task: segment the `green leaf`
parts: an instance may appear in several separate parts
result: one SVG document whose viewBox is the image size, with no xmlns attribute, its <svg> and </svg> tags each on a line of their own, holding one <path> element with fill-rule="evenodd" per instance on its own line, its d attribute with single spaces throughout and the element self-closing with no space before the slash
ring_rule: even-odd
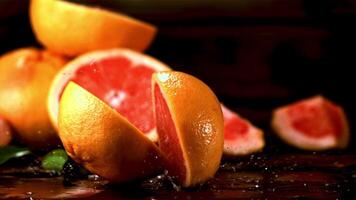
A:
<svg viewBox="0 0 356 200">
<path fill-rule="evenodd" d="M 8 145 L 10 146 L 0 147 L 0 165 L 4 164 L 4 163 L 13 158 L 17 158 L 30 154 L 31 152 L 29 149 L 21 147 L 13 146 L 12 146 Z"/>
<path fill-rule="evenodd" d="M 68 159 L 68 157 L 66 153 L 63 149 L 56 149 L 46 154 L 41 163 L 41 165 L 44 169 L 49 170 L 53 170 L 57 172 L 61 172 L 64 166 Z"/>
</svg>

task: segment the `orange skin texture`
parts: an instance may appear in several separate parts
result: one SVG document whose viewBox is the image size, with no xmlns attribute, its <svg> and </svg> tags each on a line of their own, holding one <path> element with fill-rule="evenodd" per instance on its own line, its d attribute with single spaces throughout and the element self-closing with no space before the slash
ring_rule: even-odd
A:
<svg viewBox="0 0 356 200">
<path fill-rule="evenodd" d="M 12 132 L 10 127 L 8 123 L 0 116 L 0 147 L 6 146 L 6 145 L 10 144 L 10 143 L 12 139 Z"/>
<path fill-rule="evenodd" d="M 107 179 L 112 182 L 123 182 L 146 177 L 155 174 L 161 170 L 162 157 L 160 152 L 156 145 L 147 138 L 136 128 L 131 124 L 122 116 L 99 99 L 78 85 L 71 81 L 65 89 L 60 102 L 58 122 L 59 128 L 59 135 L 66 150 L 70 157 L 90 171 L 99 175 Z"/>
<path fill-rule="evenodd" d="M 101 9 L 58 0 L 31 0 L 30 11 L 30 17 L 33 30 L 39 42 L 49 49 L 56 52 L 70 56 L 76 56 L 92 50 L 104 49 L 118 47 L 124 47 L 140 51 L 145 50 L 150 44 L 156 33 L 156 28 L 149 24 L 129 17 L 121 14 L 108 11 Z"/>
<path fill-rule="evenodd" d="M 201 81 L 190 75 L 179 72 L 158 72 L 153 75 L 153 84 L 158 84 L 164 98 L 165 99 L 173 120 L 183 153 L 183 157 L 186 162 L 181 164 L 186 166 L 186 179 L 179 184 L 185 187 L 193 186 L 203 182 L 214 176 L 219 166 L 223 151 L 224 131 L 224 126 L 223 117 L 219 101 L 215 95 L 209 87 Z"/>
<path fill-rule="evenodd" d="M 8 53 L 0 57 L 0 114 L 15 128 L 14 137 L 24 144 L 31 148 L 40 149 L 50 147 L 59 144 L 59 139 L 49 120 L 46 107 L 47 96 L 50 84 L 57 71 L 64 65 L 66 61 L 58 55 L 45 51 L 40 50 L 33 48 L 23 48 Z"/>
</svg>

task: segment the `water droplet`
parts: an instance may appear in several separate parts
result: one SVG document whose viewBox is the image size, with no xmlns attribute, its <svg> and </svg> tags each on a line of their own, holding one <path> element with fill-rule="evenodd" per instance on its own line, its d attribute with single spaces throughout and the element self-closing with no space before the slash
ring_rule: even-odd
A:
<svg viewBox="0 0 356 200">
<path fill-rule="evenodd" d="M 254 186 L 257 188 L 261 187 L 257 184 Z"/>
<path fill-rule="evenodd" d="M 328 187 L 330 185 L 327 183 L 325 183 L 325 187 Z"/>
<path fill-rule="evenodd" d="M 307 187 L 307 184 L 305 183 L 302 185 L 305 187 Z"/>
<path fill-rule="evenodd" d="M 162 82 L 166 82 L 169 78 L 169 74 L 164 72 L 161 72 L 157 74 L 157 78 Z"/>
</svg>

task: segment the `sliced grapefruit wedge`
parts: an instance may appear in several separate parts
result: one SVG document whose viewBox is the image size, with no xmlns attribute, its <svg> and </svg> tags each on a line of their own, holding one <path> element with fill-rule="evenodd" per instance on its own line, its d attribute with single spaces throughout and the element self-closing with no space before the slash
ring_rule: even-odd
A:
<svg viewBox="0 0 356 200">
<path fill-rule="evenodd" d="M 223 118 L 219 101 L 209 87 L 195 77 L 179 72 L 159 72 L 154 74 L 152 79 L 155 113 L 157 124 L 157 131 L 159 138 L 159 146 L 161 150 L 166 158 L 166 167 L 168 174 L 174 178 L 178 183 L 185 187 L 192 186 L 205 181 L 213 176 L 218 169 L 223 150 Z"/>
<path fill-rule="evenodd" d="M 152 105 L 151 90 L 151 76 L 154 72 L 161 71 L 167 71 L 171 69 L 161 62 L 149 56 L 127 49 L 113 49 L 109 50 L 95 51 L 83 55 L 75 59 L 66 65 L 57 75 L 52 83 L 48 98 L 47 106 L 52 124 L 57 128 L 58 104 L 63 90 L 69 81 L 73 81 L 108 104 L 126 118 L 141 131 L 143 132 L 153 141 L 157 141 L 157 135 L 155 131 L 155 124 Z"/>
<path fill-rule="evenodd" d="M 253 125 L 247 120 L 242 118 L 236 113 L 230 110 L 223 105 L 221 105 L 224 118 L 224 154 L 227 156 L 241 156 L 246 155 L 260 151 L 264 147 L 265 143 L 263 136 L 263 131 Z"/>
<path fill-rule="evenodd" d="M 154 143 L 149 140 L 144 134 L 122 116 L 102 101 L 75 83 L 70 82 L 64 91 L 60 102 L 59 119 L 59 135 L 65 149 L 72 158 L 90 171 L 99 175 L 113 182 L 119 182 L 128 181 L 149 176 L 155 174 L 160 169 L 161 163 L 161 155 L 159 150 Z"/>
<path fill-rule="evenodd" d="M 302 100 L 276 109 L 273 114 L 272 126 L 279 137 L 286 142 L 295 147 L 307 150 L 323 150 L 335 148 L 343 148 L 347 146 L 349 138 L 349 128 L 345 113 L 341 107 L 321 96 L 317 96 Z"/>
<path fill-rule="evenodd" d="M 133 49 L 139 51 L 145 50 L 149 45 L 153 39 L 156 33 L 156 28 L 152 25 L 121 14 L 94 7 L 90 7 L 61 0 L 31 0 L 30 13 L 31 24 L 34 32 L 37 38 L 44 46 L 53 51 L 70 56 L 76 56 L 90 51 L 102 49 L 121 47 Z"/>
</svg>

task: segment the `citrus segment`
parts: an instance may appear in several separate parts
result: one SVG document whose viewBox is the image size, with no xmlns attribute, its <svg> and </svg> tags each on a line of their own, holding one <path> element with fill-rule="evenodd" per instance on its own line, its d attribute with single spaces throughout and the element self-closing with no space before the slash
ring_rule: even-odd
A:
<svg viewBox="0 0 356 200">
<path fill-rule="evenodd" d="M 59 140 L 57 135 L 50 122 L 46 107 L 46 102 L 50 84 L 56 73 L 62 68 L 66 61 L 60 56 L 50 52 L 32 48 L 24 48 L 12 51 L 0 57 L 0 114 L 14 127 L 14 137 L 24 144 L 31 148 L 47 148 L 58 144 Z"/>
<path fill-rule="evenodd" d="M 156 33 L 156 28 L 149 24 L 118 13 L 111 12 L 100 8 L 85 6 L 61 0 L 31 0 L 30 13 L 31 24 L 34 32 L 37 38 L 44 46 L 53 51 L 70 56 L 80 55 L 89 51 L 119 47 L 123 47 L 141 51 L 145 50 L 149 45 L 153 39 Z"/>
<path fill-rule="evenodd" d="M 155 130 L 155 126 L 153 113 L 151 93 L 151 75 L 157 71 L 165 71 L 170 69 L 166 65 L 150 57 L 130 50 L 120 49 L 96 51 L 81 56 L 71 62 L 59 73 L 52 84 L 48 102 L 48 108 L 54 126 L 57 122 L 58 104 L 63 89 L 69 80 L 78 84 L 105 102 L 117 111 L 127 119 L 135 126 L 153 140 L 158 139 Z"/>
<path fill-rule="evenodd" d="M 157 121 L 157 127 L 159 139 L 159 147 L 167 158 L 166 165 L 168 170 L 168 174 L 175 178 L 180 184 L 186 187 L 201 183 L 212 177 L 218 169 L 223 149 L 223 118 L 220 106 L 218 100 L 210 88 L 201 81 L 190 75 L 179 72 L 158 72 L 153 75 L 153 92 L 155 108 L 155 113 Z"/>
<path fill-rule="evenodd" d="M 263 136 L 263 131 L 258 128 L 254 126 L 247 120 L 242 118 L 236 113 L 230 110 L 223 105 L 221 105 L 224 118 L 224 154 L 228 156 L 238 156 L 247 155 L 259 151 L 263 148 L 265 144 Z"/>
<path fill-rule="evenodd" d="M 167 162 L 167 168 L 170 169 L 170 174 L 177 178 L 180 183 L 184 182 L 186 178 L 186 164 L 183 157 L 183 152 L 181 146 L 181 142 L 178 137 L 174 123 L 167 104 L 160 90 L 159 85 L 155 84 L 154 92 L 155 104 L 156 120 L 159 125 L 157 127 L 157 132 L 163 134 L 160 134 L 160 141 L 159 145 L 161 150 L 165 153 L 166 158 L 172 162 Z"/>
<path fill-rule="evenodd" d="M 154 143 L 147 138 L 136 128 L 122 116 L 110 107 L 93 95 L 78 85 L 71 81 L 64 91 L 60 102 L 59 119 L 59 135 L 68 154 L 77 162 L 81 164 L 90 171 L 99 175 L 113 182 L 121 182 L 146 177 L 154 174 L 160 170 L 161 162 L 161 155 L 159 150 Z"/>
<path fill-rule="evenodd" d="M 345 114 L 342 108 L 321 96 L 311 97 L 276 109 L 273 115 L 272 125 L 278 135 L 287 142 L 292 145 L 303 149 L 312 150 L 323 150 L 333 148 L 342 148 L 347 146 L 349 135 L 349 129 Z"/>
</svg>

